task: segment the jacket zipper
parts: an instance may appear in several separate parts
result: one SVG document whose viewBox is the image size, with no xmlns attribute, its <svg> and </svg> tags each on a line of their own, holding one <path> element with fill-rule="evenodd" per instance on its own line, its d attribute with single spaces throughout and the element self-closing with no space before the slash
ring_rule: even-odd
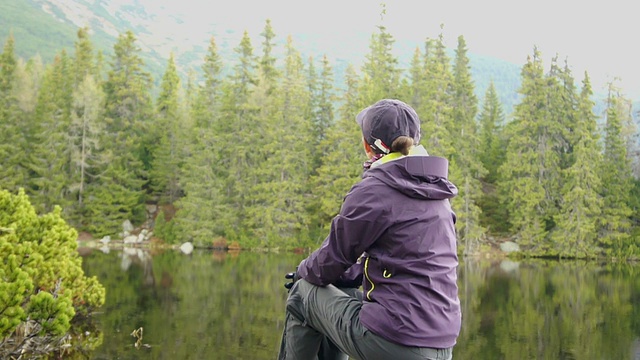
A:
<svg viewBox="0 0 640 360">
<path fill-rule="evenodd" d="M 370 293 L 374 290 L 375 286 L 375 285 L 371 279 L 368 272 L 368 265 L 370 257 L 367 257 L 365 261 L 364 268 L 364 273 L 366 278 L 370 284 L 371 285 L 370 289 L 367 292 L 366 296 L 369 301 L 371 301 Z"/>
</svg>

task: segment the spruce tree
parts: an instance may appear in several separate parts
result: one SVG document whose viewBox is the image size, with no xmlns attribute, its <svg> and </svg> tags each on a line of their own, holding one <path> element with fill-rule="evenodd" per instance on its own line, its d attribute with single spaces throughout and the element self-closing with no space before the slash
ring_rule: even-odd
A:
<svg viewBox="0 0 640 360">
<path fill-rule="evenodd" d="M 482 178 L 486 183 L 495 184 L 498 174 L 498 168 L 504 160 L 505 152 L 503 140 L 501 135 L 505 122 L 505 118 L 503 108 L 498 97 L 493 81 L 491 81 L 484 97 L 482 110 L 479 116 L 480 150 L 480 160 L 483 166 L 487 171 Z"/>
<path fill-rule="evenodd" d="M 458 187 L 459 193 L 452 203 L 458 217 L 457 226 L 459 236 L 464 242 L 466 254 L 475 252 L 479 241 L 485 231 L 480 224 L 480 215 L 481 211 L 477 204 L 482 194 L 480 178 L 487 172 L 480 161 L 479 150 L 480 142 L 476 120 L 477 108 L 477 99 L 474 93 L 474 86 L 471 75 L 465 40 L 461 35 L 458 39 L 458 44 L 453 72 L 452 95 L 451 99 L 452 105 L 452 122 L 453 146 L 457 150 L 451 161 L 452 174 L 450 178 Z"/>
<path fill-rule="evenodd" d="M 577 92 L 569 66 L 565 63 L 565 67 L 560 67 L 556 56 L 551 61 L 550 70 L 546 76 L 546 116 L 542 117 L 539 122 L 542 134 L 540 142 L 545 144 L 540 146 L 543 153 L 541 170 L 546 194 L 543 209 L 547 230 L 552 230 L 556 225 L 555 221 L 562 201 L 563 187 L 565 183 L 563 172 L 575 162 L 574 155 L 574 147 L 577 142 L 575 127 L 577 126 Z"/>
<path fill-rule="evenodd" d="M 353 66 L 349 66 L 346 71 L 345 82 L 346 87 L 342 96 L 344 102 L 339 111 L 337 121 L 328 128 L 326 138 L 319 143 L 323 153 L 321 160 L 321 165 L 317 168 L 316 173 L 310 180 L 311 187 L 313 188 L 312 227 L 319 230 L 317 241 L 321 241 L 325 235 L 332 218 L 339 212 L 344 196 L 351 187 L 360 180 L 362 173 L 362 165 L 366 158 L 362 145 L 362 133 L 354 118 L 363 107 L 359 94 L 359 82 L 358 75 Z"/>
<path fill-rule="evenodd" d="M 164 203 L 173 204 L 181 194 L 180 179 L 182 164 L 185 157 L 183 151 L 185 146 L 184 131 L 186 120 L 181 107 L 181 85 L 173 54 L 171 54 L 161 84 L 161 88 L 156 107 L 157 119 L 153 127 L 156 146 L 153 147 L 153 159 L 150 173 L 152 190 Z"/>
<path fill-rule="evenodd" d="M 406 101 L 413 106 L 416 111 L 424 109 L 423 103 L 425 102 L 426 92 L 425 88 L 426 86 L 426 74 L 424 61 L 424 57 L 419 47 L 416 47 L 409 66 L 408 75 L 410 83 L 410 90 Z"/>
<path fill-rule="evenodd" d="M 219 55 L 215 40 L 212 36 L 203 64 L 204 82 L 202 87 L 198 88 L 195 102 L 190 113 L 193 120 L 193 126 L 190 132 L 189 147 L 189 153 L 185 160 L 183 175 L 183 187 L 185 195 L 177 204 L 179 209 L 172 221 L 176 222 L 176 234 L 186 234 L 182 240 L 190 240 L 197 246 L 209 245 L 217 237 L 224 235 L 225 226 L 231 224 L 229 209 L 225 207 L 225 199 L 223 191 L 226 171 L 219 166 L 220 158 L 219 141 L 214 127 L 220 120 L 219 116 L 222 81 L 222 61 Z"/>
<path fill-rule="evenodd" d="M 234 50 L 239 56 L 228 82 L 223 83 L 222 89 L 220 119 L 215 123 L 216 145 L 220 155 L 215 171 L 223 173 L 222 184 L 226 200 L 223 206 L 226 214 L 225 235 L 231 239 L 237 239 L 245 234 L 243 227 L 245 219 L 245 208 L 250 200 L 247 196 L 248 192 L 248 184 L 253 183 L 248 169 L 254 164 L 256 145 L 253 135 L 254 121 L 257 111 L 248 101 L 258 81 L 255 72 L 257 66 L 249 34 L 245 31 L 240 43 Z"/>
<path fill-rule="evenodd" d="M 276 118 L 264 118 L 260 121 L 268 121 L 264 134 L 268 141 L 262 146 L 267 156 L 256 168 L 261 170 L 260 175 L 261 181 L 254 187 L 252 199 L 254 205 L 248 209 L 249 223 L 256 237 L 263 240 L 262 245 L 282 245 L 307 227 L 305 189 L 311 169 L 311 152 L 313 143 L 311 124 L 308 120 L 309 108 L 309 95 L 306 74 L 301 56 L 294 46 L 290 36 L 287 41 L 283 83 L 276 103 L 282 106 Z"/>
<path fill-rule="evenodd" d="M 369 46 L 369 51 L 365 56 L 365 61 L 362 67 L 362 77 L 360 89 L 361 106 L 365 107 L 385 98 L 399 98 L 401 94 L 400 87 L 400 78 L 401 72 L 399 68 L 397 57 L 393 55 L 393 45 L 395 41 L 384 25 L 381 24 L 377 26 L 378 32 L 371 35 Z"/>
<path fill-rule="evenodd" d="M 334 121 L 334 104 L 336 100 L 334 89 L 334 76 L 333 69 L 326 54 L 324 55 L 321 62 L 322 66 L 319 79 L 318 88 L 318 92 L 314 96 L 318 97 L 317 105 L 318 107 L 315 119 L 315 133 L 319 140 L 325 139 L 327 129 Z"/>
<path fill-rule="evenodd" d="M 77 88 L 84 80 L 84 78 L 90 75 L 94 78 L 94 81 L 100 81 L 100 75 L 97 68 L 92 42 L 89 37 L 89 27 L 83 27 L 78 30 L 77 35 L 77 39 L 75 43 L 74 76 L 74 88 Z"/>
<path fill-rule="evenodd" d="M 147 171 L 150 166 L 150 152 L 149 121 L 153 119 L 152 104 L 150 95 L 151 81 L 150 75 L 143 69 L 144 64 L 140 56 L 140 49 L 135 43 L 136 39 L 132 31 L 128 31 L 119 36 L 115 45 L 111 68 L 104 86 L 106 96 L 105 105 L 105 133 L 101 140 L 105 150 L 105 156 L 109 156 L 108 163 L 100 172 L 100 180 L 89 188 L 86 204 L 89 216 L 93 219 L 89 226 L 94 235 L 114 234 L 121 227 L 123 220 L 140 221 L 144 219 L 144 206 L 145 192 L 143 187 L 148 181 Z"/>
<path fill-rule="evenodd" d="M 506 142 L 503 136 L 505 120 L 503 109 L 492 81 L 485 94 L 482 110 L 479 116 L 479 159 L 484 167 L 487 171 L 482 178 L 484 190 L 484 194 L 480 200 L 479 204 L 482 210 L 481 217 L 481 224 L 487 228 L 488 233 L 506 233 L 508 230 L 508 223 L 503 220 L 508 217 L 504 206 L 500 201 L 499 192 L 495 185 L 499 182 L 498 175 L 498 169 L 505 160 L 506 152 Z"/>
<path fill-rule="evenodd" d="M 27 127 L 26 120 L 19 108 L 16 93 L 17 80 L 16 71 L 18 62 L 14 50 L 14 39 L 11 34 L 5 44 L 0 59 L 0 156 L 3 160 L 0 166 L 0 189 L 6 189 L 14 192 L 27 185 L 28 177 L 28 169 L 24 166 L 27 162 L 26 157 L 28 145 L 25 131 Z"/>
<path fill-rule="evenodd" d="M 322 67 L 318 75 L 315 69 L 313 58 L 309 58 L 308 72 L 309 74 L 307 78 L 310 103 L 309 104 L 309 116 L 312 126 L 312 139 L 311 148 L 313 148 L 313 163 L 312 168 L 314 172 L 320 164 L 323 154 L 323 150 L 320 146 L 321 141 L 326 138 L 326 133 L 329 127 L 334 121 L 334 103 L 336 99 L 334 92 L 334 84 L 333 70 L 326 55 L 324 55 L 321 63 Z"/>
<path fill-rule="evenodd" d="M 521 102 L 515 107 L 514 120 L 506 130 L 506 135 L 509 140 L 505 162 L 500 167 L 499 172 L 502 201 L 509 213 L 508 219 L 512 226 L 511 230 L 519 243 L 533 253 L 544 253 L 546 249 L 544 242 L 547 232 L 544 214 L 544 206 L 546 194 L 544 180 L 544 159 L 548 139 L 544 122 L 547 117 L 546 81 L 544 77 L 542 61 L 539 51 L 534 48 L 534 53 L 523 67 L 521 72 L 522 84 L 519 91 L 522 96 Z"/>
<path fill-rule="evenodd" d="M 50 212 L 56 204 L 68 210 L 70 203 L 70 176 L 71 156 L 68 136 L 71 119 L 72 83 L 71 61 L 63 51 L 56 58 L 45 74 L 40 92 L 36 109 L 35 120 L 29 128 L 29 142 L 35 145 L 30 153 L 28 163 L 31 173 L 29 192 L 38 211 Z"/>
<path fill-rule="evenodd" d="M 273 53 L 275 45 L 275 33 L 271 23 L 270 19 L 266 19 L 265 26 L 263 31 L 260 35 L 263 37 L 262 48 L 262 56 L 259 63 L 260 82 L 264 83 L 266 95 L 269 97 L 274 90 L 280 75 L 276 65 L 277 60 Z"/>
<path fill-rule="evenodd" d="M 598 142 L 596 117 L 593 111 L 594 105 L 592 88 L 588 76 L 585 72 L 576 115 L 576 122 L 572 130 L 577 143 L 572 144 L 574 163 L 568 168 L 563 171 L 563 187 L 561 208 L 556 220 L 557 226 L 553 233 L 554 249 L 561 257 L 586 257 L 598 255 L 597 248 L 597 222 L 600 216 L 602 205 L 602 200 L 599 194 L 602 184 L 598 172 L 601 162 L 601 154 Z"/>
<path fill-rule="evenodd" d="M 604 157 L 600 172 L 601 179 L 607 179 L 601 188 L 604 204 L 602 215 L 599 219 L 599 237 L 600 243 L 609 255 L 620 256 L 631 255 L 625 253 L 629 239 L 630 223 L 629 218 L 632 214 L 629 204 L 629 196 L 633 187 L 630 163 L 627 154 L 627 144 L 628 140 L 623 133 L 624 124 L 629 115 L 623 105 L 624 100 L 613 83 L 609 83 L 606 102 L 604 152 Z"/>
<path fill-rule="evenodd" d="M 452 113 L 451 102 L 453 77 L 451 71 L 450 60 L 447 55 L 442 33 L 437 40 L 429 39 L 425 43 L 424 66 L 424 78 L 425 86 L 420 91 L 422 98 L 416 110 L 421 120 L 422 142 L 431 155 L 447 157 L 454 153 L 452 138 Z"/>
</svg>

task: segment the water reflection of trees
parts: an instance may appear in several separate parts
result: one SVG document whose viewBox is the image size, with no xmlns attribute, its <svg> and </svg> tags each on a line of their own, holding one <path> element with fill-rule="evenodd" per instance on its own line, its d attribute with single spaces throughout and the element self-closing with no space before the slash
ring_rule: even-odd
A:
<svg viewBox="0 0 640 360">
<path fill-rule="evenodd" d="M 213 359 L 274 359 L 283 325 L 283 311 L 286 292 L 282 286 L 284 273 L 294 269 L 302 255 L 242 253 L 236 254 L 197 251 L 188 256 L 172 251 L 157 254 L 133 252 L 113 252 L 107 255 L 97 252 L 85 255 L 84 267 L 87 274 L 96 275 L 107 290 L 107 300 L 103 314 L 96 318 L 104 340 L 94 358 Z M 640 345 L 640 286 L 639 267 L 626 264 L 599 264 L 583 262 L 515 261 L 490 262 L 464 260 L 459 269 L 459 283 L 463 314 L 462 332 L 454 352 L 457 359 L 634 359 Z M 150 349 L 134 349 L 131 331 L 144 326 L 144 342 L 151 345 Z"/>
<path fill-rule="evenodd" d="M 132 338 L 128 336 L 135 328 L 144 327 L 144 342 L 151 345 L 151 349 L 140 349 L 151 353 L 149 358 L 160 359 L 245 359 L 272 359 L 277 349 L 281 332 L 286 291 L 282 286 L 283 274 L 296 267 L 300 257 L 246 253 L 236 255 L 225 253 L 195 252 L 189 256 L 171 251 L 153 256 L 131 251 L 108 254 L 90 254 L 85 262 L 86 271 L 99 277 L 107 289 L 107 299 L 105 313 L 98 319 L 105 335 L 104 345 L 97 351 L 101 358 L 122 358 L 124 350 L 134 352 Z"/>
<path fill-rule="evenodd" d="M 530 262 L 505 265 L 466 260 L 461 266 L 459 273 L 460 292 L 463 309 L 463 327 L 455 354 L 456 358 L 511 359 L 625 359 L 634 353 L 640 330 L 638 326 L 640 314 L 637 306 L 640 295 L 640 284 L 637 278 L 638 267 L 627 264 L 605 265 L 581 262 Z"/>
</svg>

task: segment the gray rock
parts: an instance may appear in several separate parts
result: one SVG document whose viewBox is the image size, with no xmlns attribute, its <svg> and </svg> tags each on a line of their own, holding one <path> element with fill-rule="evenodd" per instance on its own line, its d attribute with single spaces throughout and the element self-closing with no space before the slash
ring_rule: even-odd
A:
<svg viewBox="0 0 640 360">
<path fill-rule="evenodd" d="M 158 208 L 157 205 L 151 204 L 147 204 L 146 206 L 146 210 L 149 218 L 150 217 L 152 216 L 157 212 Z"/>
<path fill-rule="evenodd" d="M 126 236 L 123 240 L 125 244 L 134 243 L 136 243 L 138 238 L 137 236 L 133 235 L 128 235 L 130 236 Z"/>
<path fill-rule="evenodd" d="M 134 228 L 132 224 L 129 220 L 125 220 L 122 225 L 123 227 L 123 231 L 127 233 L 130 233 Z"/>
<path fill-rule="evenodd" d="M 521 250 L 520 249 L 519 245 L 515 243 L 510 241 L 507 241 L 500 244 L 500 249 L 504 252 L 509 253 L 514 252 L 518 252 Z"/>
<path fill-rule="evenodd" d="M 105 236 L 99 241 L 104 244 L 108 244 L 111 240 L 110 236 L 108 235 Z"/>
</svg>

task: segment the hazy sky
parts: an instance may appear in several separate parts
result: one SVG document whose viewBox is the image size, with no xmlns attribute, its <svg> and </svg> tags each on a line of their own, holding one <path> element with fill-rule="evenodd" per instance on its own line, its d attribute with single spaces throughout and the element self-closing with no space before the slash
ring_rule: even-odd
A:
<svg viewBox="0 0 640 360">
<path fill-rule="evenodd" d="M 592 1 L 537 0 L 533 1 L 503 0 L 439 0 L 388 0 L 383 24 L 396 39 L 410 39 L 421 45 L 427 37 L 437 37 L 443 23 L 446 46 L 455 49 L 458 35 L 464 35 L 469 52 L 496 57 L 522 65 L 533 51 L 534 44 L 541 51 L 547 70 L 552 56 L 557 54 L 562 62 L 566 57 L 577 82 L 582 81 L 584 70 L 588 71 L 595 88 L 603 87 L 605 83 L 617 77 L 622 78 L 617 83 L 629 97 L 640 98 L 640 28 L 638 24 L 640 17 L 633 7 L 634 2 L 626 0 Z M 270 18 L 278 37 L 299 32 L 325 33 L 328 38 L 342 40 L 341 46 L 348 46 L 351 35 L 358 32 L 372 34 L 381 20 L 381 1 L 341 0 L 308 1 L 300 0 L 232 0 L 219 5 L 214 1 L 192 0 L 141 0 L 145 3 L 162 4 L 168 12 L 185 14 L 188 18 L 197 19 L 192 25 L 205 27 L 211 21 L 247 30 L 257 36 L 262 30 L 265 19 Z"/>
</svg>

